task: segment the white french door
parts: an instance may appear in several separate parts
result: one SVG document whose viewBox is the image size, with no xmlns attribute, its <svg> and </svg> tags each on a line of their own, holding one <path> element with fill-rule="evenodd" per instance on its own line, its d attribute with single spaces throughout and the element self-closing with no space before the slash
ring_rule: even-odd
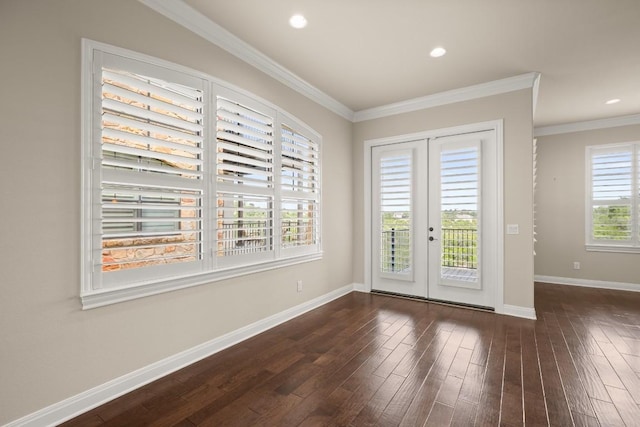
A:
<svg viewBox="0 0 640 427">
<path fill-rule="evenodd" d="M 373 289 L 397 294 L 427 297 L 427 291 L 424 270 L 415 262 L 424 258 L 426 237 L 416 231 L 424 226 L 422 200 L 419 196 L 423 191 L 419 177 L 420 158 L 423 150 L 421 140 L 397 144 L 372 147 L 372 196 L 373 204 L 372 239 L 374 256 L 372 262 L 374 272 L 372 285 Z"/>
<path fill-rule="evenodd" d="M 439 137 L 372 147 L 371 155 L 372 245 L 372 289 L 392 293 L 484 307 L 495 307 L 495 287 L 497 271 L 494 266 L 497 253 L 497 176 L 495 131 L 484 131 L 460 135 Z"/>
</svg>

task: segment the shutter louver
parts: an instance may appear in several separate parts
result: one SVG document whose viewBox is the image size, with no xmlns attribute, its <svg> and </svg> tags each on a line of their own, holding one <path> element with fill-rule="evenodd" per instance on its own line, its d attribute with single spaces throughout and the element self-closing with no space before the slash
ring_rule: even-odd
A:
<svg viewBox="0 0 640 427">
<path fill-rule="evenodd" d="M 282 190 L 314 193 L 318 190 L 319 168 L 319 148 L 317 143 L 295 131 L 290 127 L 283 125 L 281 129 L 282 158 L 281 185 Z"/>
<path fill-rule="evenodd" d="M 280 127 L 281 137 L 281 160 L 280 183 L 282 198 L 280 208 L 280 216 L 281 248 L 301 247 L 305 246 L 310 247 L 318 244 L 319 236 L 319 144 L 292 127 L 284 124 Z"/>
<path fill-rule="evenodd" d="M 107 272 L 194 261 L 202 259 L 202 214 L 201 210 L 203 151 L 203 91 L 186 86 L 116 69 L 102 68 L 102 99 L 101 162 L 102 190 L 101 197 L 102 271 Z"/>
<path fill-rule="evenodd" d="M 217 244 L 216 256 L 220 258 L 242 256 L 237 262 L 247 262 L 240 260 L 273 253 L 273 201 L 274 197 L 273 142 L 273 133 L 274 119 L 249 107 L 222 97 L 217 97 L 217 151 L 216 174 L 218 183 L 216 240 Z"/>
<path fill-rule="evenodd" d="M 628 242 L 632 241 L 632 206 L 634 182 L 637 178 L 637 174 L 634 170 L 633 151 L 633 146 L 629 145 L 615 148 L 593 149 L 591 159 L 591 201 L 592 207 L 591 212 L 592 238 L 594 242 L 603 241 Z"/>
<path fill-rule="evenodd" d="M 273 119 L 244 106 L 222 98 L 218 98 L 217 115 L 217 133 L 218 147 L 217 176 L 219 182 L 266 188 L 273 188 Z"/>
<path fill-rule="evenodd" d="M 469 146 L 464 148 L 446 149 L 442 151 L 440 160 L 441 186 L 440 190 L 442 235 L 441 242 L 441 273 L 450 279 L 475 283 L 478 279 L 478 249 L 479 245 L 478 226 L 478 217 L 480 198 L 480 151 L 479 146 Z"/>
<path fill-rule="evenodd" d="M 379 169 L 380 179 L 379 186 L 380 190 L 379 203 L 381 216 L 379 220 L 381 233 L 380 238 L 380 273 L 409 275 L 412 270 L 412 220 L 411 216 L 412 208 L 412 158 L 411 153 L 403 154 L 398 153 L 385 156 L 380 159 Z"/>
</svg>

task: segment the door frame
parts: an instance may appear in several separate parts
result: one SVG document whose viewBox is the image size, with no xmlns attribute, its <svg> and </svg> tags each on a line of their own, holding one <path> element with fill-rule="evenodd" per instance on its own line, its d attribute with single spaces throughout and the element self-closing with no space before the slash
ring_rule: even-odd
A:
<svg viewBox="0 0 640 427">
<path fill-rule="evenodd" d="M 497 253 L 492 266 L 496 273 L 496 282 L 494 288 L 494 308 L 496 313 L 504 313 L 504 194 L 503 177 L 504 173 L 503 134 L 503 119 L 475 123 L 383 138 L 372 139 L 364 141 L 364 224 L 364 288 L 357 289 L 366 292 L 371 292 L 372 286 L 372 184 L 372 164 L 371 159 L 372 147 L 377 146 L 398 143 L 484 131 L 495 131 L 496 155 L 495 163 L 497 167 L 496 198 L 497 225 L 496 232 Z"/>
</svg>

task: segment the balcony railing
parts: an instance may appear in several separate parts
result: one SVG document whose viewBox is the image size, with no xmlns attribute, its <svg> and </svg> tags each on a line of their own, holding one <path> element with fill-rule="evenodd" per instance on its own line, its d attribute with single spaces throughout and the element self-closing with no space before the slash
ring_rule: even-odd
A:
<svg viewBox="0 0 640 427">
<path fill-rule="evenodd" d="M 448 267 L 477 269 L 477 260 L 478 256 L 477 247 L 477 228 L 442 228 L 441 238 L 442 262 L 442 267 Z"/>
<path fill-rule="evenodd" d="M 238 255 L 272 250 L 270 221 L 258 220 L 244 220 L 221 224 L 218 233 L 218 255 L 223 256 Z M 313 222 L 309 221 L 287 220 L 281 220 L 281 243 L 283 247 L 288 247 L 308 245 L 313 244 Z"/>
<path fill-rule="evenodd" d="M 381 241 L 381 271 L 387 273 L 408 273 L 411 268 L 411 234 L 409 229 L 398 229 L 393 228 L 382 232 Z"/>
<path fill-rule="evenodd" d="M 477 228 L 466 228 L 444 227 L 441 230 L 441 264 L 443 271 L 466 270 L 476 270 L 478 261 Z M 411 234 L 409 229 L 397 229 L 393 228 L 382 232 L 381 241 L 381 271 L 394 273 L 411 271 L 411 257 L 410 250 Z M 454 275 L 458 277 L 460 271 Z M 470 272 L 475 277 L 475 272 Z"/>
</svg>

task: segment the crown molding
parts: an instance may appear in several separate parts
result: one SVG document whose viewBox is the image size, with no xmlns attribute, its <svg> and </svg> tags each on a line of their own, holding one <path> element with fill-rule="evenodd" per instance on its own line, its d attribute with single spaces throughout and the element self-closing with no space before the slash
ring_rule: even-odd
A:
<svg viewBox="0 0 640 427">
<path fill-rule="evenodd" d="M 535 128 L 534 133 L 535 137 L 570 133 L 577 132 L 602 129 L 640 124 L 640 114 L 636 114 L 634 115 L 622 116 L 610 118 L 586 121 L 576 122 L 550 126 Z"/>
<path fill-rule="evenodd" d="M 538 102 L 538 96 L 539 92 L 540 82 L 542 75 L 541 73 L 536 73 L 537 75 L 534 79 L 533 85 L 532 88 L 532 114 L 534 120 L 535 116 Z"/>
<path fill-rule="evenodd" d="M 504 93 L 535 87 L 540 77 L 540 73 L 534 72 L 524 74 L 507 78 L 448 91 L 426 96 L 363 110 L 357 111 L 354 116 L 354 122 L 358 122 L 400 114 L 465 101 L 471 100 Z M 536 97 L 534 95 L 534 106 Z"/>
<path fill-rule="evenodd" d="M 143 4 L 223 49 L 280 82 L 349 121 L 353 121 L 354 111 L 285 68 L 208 18 L 182 1 L 146 0 L 138 0 Z"/>
</svg>

